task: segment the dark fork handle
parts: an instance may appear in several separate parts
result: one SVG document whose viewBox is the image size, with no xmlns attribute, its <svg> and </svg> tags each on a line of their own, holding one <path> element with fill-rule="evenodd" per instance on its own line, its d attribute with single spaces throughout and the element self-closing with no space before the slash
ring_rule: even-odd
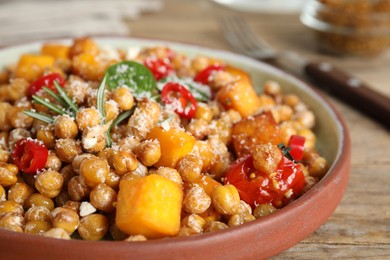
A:
<svg viewBox="0 0 390 260">
<path fill-rule="evenodd" d="M 365 83 L 355 77 L 350 75 L 341 69 L 337 68 L 330 64 L 325 62 L 320 62 L 316 63 L 312 62 L 307 64 L 305 68 L 305 72 L 311 79 L 329 89 L 332 94 L 366 114 L 374 118 L 385 126 L 390 130 L 390 98 L 377 92 L 371 88 Z"/>
</svg>

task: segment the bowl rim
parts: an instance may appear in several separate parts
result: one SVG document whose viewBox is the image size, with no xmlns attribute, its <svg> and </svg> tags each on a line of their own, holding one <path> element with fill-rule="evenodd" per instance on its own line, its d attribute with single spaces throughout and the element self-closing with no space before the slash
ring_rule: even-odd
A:
<svg viewBox="0 0 390 260">
<path fill-rule="evenodd" d="M 336 125 L 339 136 L 337 153 L 334 161 L 327 173 L 316 185 L 295 201 L 284 207 L 273 214 L 251 222 L 224 230 L 185 237 L 179 237 L 146 241 L 141 243 L 130 243 L 122 241 L 88 241 L 72 239 L 68 240 L 56 239 L 0 229 L 0 236 L 5 241 L 32 245 L 38 243 L 47 248 L 70 245 L 73 249 L 88 250 L 99 252 L 115 247 L 119 253 L 124 252 L 130 253 L 134 251 L 139 252 L 148 252 L 158 246 L 163 246 L 164 252 L 173 248 L 186 248 L 199 247 L 207 245 L 222 237 L 224 241 L 238 237 L 255 229 L 274 224 L 283 219 L 291 212 L 298 212 L 316 198 L 320 197 L 326 186 L 343 182 L 341 194 L 332 210 L 317 223 L 317 229 L 331 215 L 339 203 L 344 192 L 348 181 L 351 151 L 351 144 L 347 125 L 340 112 L 325 97 L 306 82 L 286 72 L 254 59 L 227 51 L 181 42 L 148 38 L 131 37 L 121 36 L 91 36 L 99 42 L 124 41 L 149 44 L 164 44 L 170 46 L 199 51 L 203 53 L 211 53 L 216 54 L 241 61 L 262 69 L 266 72 L 276 76 L 286 78 L 287 81 L 309 92 L 310 96 L 315 97 L 327 111 L 334 121 Z M 0 47 L 0 55 L 4 52 L 18 48 L 23 48 L 27 47 L 32 48 L 48 41 L 69 41 L 73 38 L 58 38 L 40 41 L 35 41 L 8 46 Z M 295 244 L 295 242 L 285 244 L 270 255 L 262 255 L 268 257 Z M 300 237 L 299 241 L 306 237 L 316 229 L 314 229 Z M 171 256 L 175 256 L 174 251 Z M 192 255 L 188 255 L 190 259 Z"/>
</svg>

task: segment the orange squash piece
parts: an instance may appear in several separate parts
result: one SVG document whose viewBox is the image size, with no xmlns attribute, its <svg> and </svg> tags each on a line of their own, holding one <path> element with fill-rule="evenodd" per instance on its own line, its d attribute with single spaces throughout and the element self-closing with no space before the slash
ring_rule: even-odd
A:
<svg viewBox="0 0 390 260">
<path fill-rule="evenodd" d="M 148 238 L 161 238 L 167 236 L 174 236 L 179 232 L 180 226 L 183 192 L 181 186 L 164 177 L 154 174 L 145 177 L 137 178 L 130 180 L 121 180 L 118 196 L 116 215 L 116 224 L 119 229 L 129 235 L 134 235 L 141 234 Z"/>
<path fill-rule="evenodd" d="M 232 130 L 232 139 L 233 147 L 238 158 L 247 154 L 251 154 L 256 144 L 262 144 L 271 143 L 276 145 L 281 143 L 281 139 L 279 131 L 279 127 L 275 121 L 271 112 L 265 112 L 242 120 L 233 125 Z"/>
<path fill-rule="evenodd" d="M 206 193 L 207 193 L 210 197 L 213 191 L 216 187 L 221 185 L 221 183 L 215 180 L 211 177 L 206 175 L 202 175 L 202 176 L 193 182 L 193 183 L 198 185 L 203 188 Z"/>
<path fill-rule="evenodd" d="M 23 78 L 31 82 L 37 79 L 42 76 L 45 70 L 45 69 L 50 68 L 54 66 L 55 59 L 53 57 L 46 55 L 25 54 L 20 57 L 20 58 L 17 64 L 15 72 L 15 76 L 18 77 Z"/>
<path fill-rule="evenodd" d="M 193 148 L 196 141 L 195 137 L 186 132 L 182 129 L 178 128 L 170 128 L 169 130 L 165 130 L 158 126 L 152 129 L 148 134 L 146 139 L 151 140 L 155 140 L 155 139 L 159 141 L 162 153 L 159 161 L 154 165 L 157 167 L 163 166 L 168 167 L 175 168 L 178 161 L 191 152 Z"/>
<path fill-rule="evenodd" d="M 73 57 L 72 62 L 72 70 L 74 74 L 78 75 L 87 80 L 98 81 L 100 81 L 103 77 L 108 66 L 107 64 L 103 64 L 96 59 L 96 56 L 86 53 L 84 53 Z"/>
<path fill-rule="evenodd" d="M 65 45 L 49 43 L 45 44 L 43 44 L 41 48 L 41 54 L 51 56 L 55 58 L 56 59 L 69 59 L 69 57 L 70 47 Z"/>
<path fill-rule="evenodd" d="M 70 48 L 69 53 L 70 57 L 72 57 L 76 56 L 80 54 L 87 54 L 96 55 L 98 54 L 100 49 L 98 45 L 92 38 L 86 37 L 80 37 L 82 38 L 78 38 L 74 39 L 73 43 Z"/>
<path fill-rule="evenodd" d="M 239 112 L 241 116 L 245 118 L 253 115 L 260 109 L 261 103 L 259 98 L 251 82 L 249 75 L 245 72 L 237 68 L 227 66 L 224 70 L 234 76 L 236 76 L 238 80 L 221 88 L 217 94 L 217 100 L 223 105 L 225 109 L 233 109 Z"/>
</svg>

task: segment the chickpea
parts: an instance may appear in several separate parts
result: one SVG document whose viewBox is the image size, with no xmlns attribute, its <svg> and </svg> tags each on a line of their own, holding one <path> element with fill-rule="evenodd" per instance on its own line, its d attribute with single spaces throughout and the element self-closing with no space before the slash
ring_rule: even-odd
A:
<svg viewBox="0 0 390 260">
<path fill-rule="evenodd" d="M 81 182 L 80 178 L 81 177 L 77 175 L 70 179 L 68 183 L 68 188 L 67 186 L 68 193 L 71 199 L 75 201 L 80 201 L 84 199 L 89 195 L 90 191 L 90 189 L 85 183 Z"/>
<path fill-rule="evenodd" d="M 200 216 L 195 214 L 191 214 L 182 219 L 181 225 L 182 223 L 182 227 L 187 227 L 191 229 L 191 230 L 194 234 L 198 234 L 203 232 L 205 227 L 206 227 L 206 221 Z"/>
<path fill-rule="evenodd" d="M 56 171 L 60 171 L 62 164 L 61 160 L 58 158 L 54 150 L 49 150 L 49 152 L 45 167 L 46 168 L 51 169 Z"/>
<path fill-rule="evenodd" d="M 138 162 L 135 155 L 131 152 L 120 150 L 121 151 L 116 151 L 113 155 L 112 160 L 114 169 L 115 169 L 116 174 L 121 175 L 136 170 L 138 165 Z"/>
<path fill-rule="evenodd" d="M 21 106 L 19 107 L 15 106 L 11 106 L 7 112 L 7 116 L 10 123 L 13 128 L 29 128 L 32 126 L 34 119 L 30 117 L 23 113 L 23 111 L 30 109 L 30 107 Z"/>
<path fill-rule="evenodd" d="M 50 198 L 53 198 L 59 195 L 61 191 L 63 184 L 64 180 L 62 175 L 58 172 L 53 170 L 48 170 L 44 171 L 36 175 L 35 188 L 43 195 Z"/>
<path fill-rule="evenodd" d="M 134 98 L 128 87 L 124 86 L 116 88 L 112 92 L 112 98 L 118 105 L 121 110 L 130 110 L 134 105 Z"/>
<path fill-rule="evenodd" d="M 117 103 L 113 100 L 109 100 L 104 103 L 104 107 L 106 115 L 106 121 L 109 122 L 116 119 L 118 116 L 120 112 L 119 108 L 118 103 Z"/>
<path fill-rule="evenodd" d="M 6 102 L 0 102 L 0 130 L 5 131 L 10 130 L 12 126 L 11 125 L 9 118 L 8 120 L 7 112 L 12 106 L 12 105 Z"/>
<path fill-rule="evenodd" d="M 102 125 L 98 125 L 93 127 L 87 128 L 83 131 L 82 140 L 82 144 L 84 149 L 88 152 L 92 153 L 96 153 L 102 151 L 106 146 L 106 136 L 105 134 L 108 128 L 108 125 L 100 126 Z"/>
<path fill-rule="evenodd" d="M 227 226 L 225 223 L 218 221 L 209 221 L 205 229 L 205 232 L 213 232 L 222 230 L 228 228 L 228 224 Z"/>
<path fill-rule="evenodd" d="M 186 237 L 196 234 L 190 227 L 183 226 L 185 227 L 181 227 L 177 235 L 179 237 Z"/>
<path fill-rule="evenodd" d="M 84 160 L 83 161 L 80 166 L 80 181 L 84 183 L 88 186 L 93 188 L 94 187 L 100 183 L 104 183 L 110 169 L 108 164 L 106 160 L 98 158 L 99 157 L 92 157 Z"/>
<path fill-rule="evenodd" d="M 202 119 L 194 119 L 187 125 L 186 130 L 189 132 L 198 140 L 202 140 L 203 139 L 207 136 L 209 135 L 210 131 L 208 122 Z"/>
<path fill-rule="evenodd" d="M 24 213 L 24 217 L 27 222 L 37 220 L 43 220 L 41 221 L 51 222 L 51 217 L 50 210 L 47 208 L 43 206 L 34 206 L 27 210 L 25 214 Z"/>
<path fill-rule="evenodd" d="M 265 83 L 263 87 L 264 89 L 264 93 L 271 96 L 276 96 L 281 94 L 281 88 L 278 82 L 272 81 L 271 80 L 266 82 Z"/>
<path fill-rule="evenodd" d="M 155 101 L 146 99 L 141 99 L 143 100 L 138 101 L 138 105 L 133 114 L 130 118 L 127 125 L 127 130 L 129 134 L 134 136 L 141 141 L 145 139 L 148 133 L 152 128 L 158 121 L 160 117 L 160 106 Z"/>
<path fill-rule="evenodd" d="M 0 185 L 0 202 L 7 200 L 6 199 L 6 192 L 2 185 Z"/>
<path fill-rule="evenodd" d="M 68 208 L 60 207 L 56 207 L 51 213 L 53 227 L 57 228 L 61 228 L 65 230 L 69 235 L 73 233 L 77 228 L 79 225 L 79 218 L 78 214 L 74 211 Z"/>
<path fill-rule="evenodd" d="M 177 170 L 184 181 L 189 182 L 193 182 L 201 177 L 201 173 L 203 165 L 203 162 L 200 157 L 190 154 L 185 156 L 178 162 L 177 166 Z"/>
<path fill-rule="evenodd" d="M 134 172 L 130 172 L 125 174 L 121 176 L 120 177 L 120 181 L 125 180 L 131 180 L 142 177 L 138 175 L 133 173 Z"/>
<path fill-rule="evenodd" d="M 14 201 L 10 200 L 5 201 L 1 202 L 0 203 L 0 215 L 4 214 L 5 213 L 13 213 L 17 214 L 22 215 L 24 214 L 24 210 L 22 205 L 19 204 Z"/>
<path fill-rule="evenodd" d="M 140 145 L 140 141 L 133 136 L 129 136 L 131 137 L 126 137 L 122 139 L 118 142 L 118 146 L 119 150 L 125 150 L 130 151 L 134 153 L 136 153 L 136 151 L 139 145 Z"/>
<path fill-rule="evenodd" d="M 268 143 L 270 144 L 262 144 L 256 145 L 253 154 L 253 164 L 255 168 L 256 169 L 269 175 L 275 173 L 279 164 L 279 162 L 283 159 L 283 155 L 280 149 L 275 145 Z"/>
<path fill-rule="evenodd" d="M 112 189 L 117 190 L 119 186 L 119 184 L 121 177 L 114 172 L 116 171 L 110 170 L 105 181 L 105 184 L 112 188 Z"/>
<path fill-rule="evenodd" d="M 67 115 L 64 115 L 57 117 L 55 121 L 54 122 L 54 133 L 57 138 L 62 138 L 64 139 L 69 138 L 73 139 L 77 136 L 78 132 L 78 128 L 73 118 L 72 118 Z"/>
<path fill-rule="evenodd" d="M 8 140 L 9 146 L 11 149 L 11 150 L 13 149 L 15 145 L 20 139 L 25 138 L 31 137 L 31 133 L 26 129 L 22 128 L 16 128 L 12 130 L 11 130 L 9 134 Z"/>
<path fill-rule="evenodd" d="M 6 147 L 2 147 L 0 144 L 0 162 L 6 162 L 8 161 L 10 157 L 10 153 Z M 1 138 L 0 141 L 1 143 Z"/>
<path fill-rule="evenodd" d="M 114 204 L 117 200 L 117 192 L 113 189 L 107 185 L 103 183 L 98 184 L 95 188 L 93 188 L 90 194 L 90 201 L 93 206 L 99 210 L 100 210 L 107 213 L 115 211 Z"/>
<path fill-rule="evenodd" d="M 143 235 L 134 235 L 130 236 L 123 240 L 125 241 L 132 242 L 136 242 L 147 241 L 147 238 Z"/>
<path fill-rule="evenodd" d="M 309 173 L 309 175 L 318 178 L 322 178 L 326 173 L 328 169 L 328 164 L 327 160 L 323 157 L 319 156 L 312 162 L 310 164 L 308 169 Z"/>
<path fill-rule="evenodd" d="M 69 240 L 71 239 L 69 235 L 64 229 L 60 228 L 52 228 L 42 234 L 43 236 L 48 237 L 60 239 L 65 239 Z"/>
<path fill-rule="evenodd" d="M 82 149 L 78 141 L 72 139 L 66 138 L 68 139 L 59 139 L 56 141 L 55 150 L 58 157 L 64 162 L 71 163 L 76 156 L 82 154 Z"/>
<path fill-rule="evenodd" d="M 83 79 L 79 77 L 74 75 L 70 75 L 64 87 L 65 91 L 74 102 L 79 105 L 83 103 L 84 103 L 88 90 L 89 87 L 87 83 L 83 81 Z"/>
<path fill-rule="evenodd" d="M 87 240 L 94 240 L 92 241 L 100 240 L 105 236 L 108 231 L 110 225 L 107 217 L 101 214 L 91 214 L 81 219 L 80 224 L 78 228 L 78 232 L 82 239 Z"/>
<path fill-rule="evenodd" d="M 47 208 L 50 211 L 54 209 L 54 204 L 51 198 L 49 198 L 39 193 L 33 193 L 27 198 L 24 204 L 27 209 L 37 206 L 43 206 Z"/>
<path fill-rule="evenodd" d="M 183 183 L 182 179 L 180 175 L 177 170 L 169 167 L 160 167 L 156 170 L 156 174 L 167 178 L 168 179 L 180 185 L 184 184 Z"/>
<path fill-rule="evenodd" d="M 43 142 L 48 149 L 53 149 L 55 146 L 55 139 L 54 130 L 51 129 L 51 127 L 44 127 L 46 128 L 42 128 L 37 131 L 37 139 Z"/>
<path fill-rule="evenodd" d="M 83 131 L 88 128 L 91 127 L 95 126 L 100 125 L 101 121 L 101 116 L 97 109 L 93 108 L 83 108 L 78 111 L 76 117 L 76 122 L 80 131 Z"/>
<path fill-rule="evenodd" d="M 40 235 L 44 233 L 52 228 L 52 225 L 48 222 L 41 220 L 33 220 L 28 222 L 27 222 L 24 228 L 24 232 L 30 234 Z"/>
<path fill-rule="evenodd" d="M 17 182 L 17 183 L 10 187 L 8 191 L 8 200 L 11 200 L 23 205 L 25 201 L 34 191 L 34 189 L 32 188 L 27 184 L 23 182 Z"/>
<path fill-rule="evenodd" d="M 229 185 L 220 186 L 216 187 L 213 191 L 211 197 L 213 205 L 218 212 L 225 215 L 233 215 L 239 213 L 241 207 L 240 198 L 237 190 L 234 185 L 227 184 Z"/>
<path fill-rule="evenodd" d="M 273 206 L 270 204 L 261 204 L 255 207 L 253 214 L 254 215 L 256 219 L 257 218 L 263 217 L 273 213 L 277 211 L 277 209 Z"/>
<path fill-rule="evenodd" d="M 184 197 L 183 200 L 183 208 L 186 212 L 191 213 L 197 214 L 202 213 L 208 209 L 211 204 L 211 199 L 206 193 L 202 187 L 198 186 L 193 186 L 186 192 Z"/>
<path fill-rule="evenodd" d="M 73 210 L 79 214 L 80 214 L 80 211 L 81 203 L 76 201 L 68 200 L 63 206 L 64 208 L 68 208 L 72 210 Z"/>
<path fill-rule="evenodd" d="M 282 143 L 287 145 L 291 136 L 297 134 L 297 131 L 293 125 L 291 121 L 284 121 L 286 122 L 282 122 L 279 126 L 280 131 L 279 131 L 281 138 Z"/>
<path fill-rule="evenodd" d="M 65 188 L 64 186 L 65 192 L 67 189 L 67 184 L 70 180 L 72 178 L 77 175 L 75 171 L 73 169 L 72 165 L 66 165 L 66 166 L 62 168 L 60 172 L 64 179 Z"/>
<path fill-rule="evenodd" d="M 296 120 L 301 123 L 305 127 L 310 129 L 314 127 L 315 123 L 315 116 L 313 112 L 308 110 L 306 110 L 299 114 L 297 119 Z"/>
<path fill-rule="evenodd" d="M 228 222 L 228 226 L 231 227 L 238 226 L 244 223 L 244 217 L 242 215 L 238 214 L 233 214 L 235 215 L 231 215 Z"/>
<path fill-rule="evenodd" d="M 199 102 L 197 105 L 197 107 L 195 117 L 197 119 L 203 119 L 205 122 L 210 123 L 213 117 L 213 114 L 211 109 L 207 104 Z"/>
<path fill-rule="evenodd" d="M 64 206 L 67 201 L 70 200 L 70 196 L 66 190 L 67 189 L 63 189 L 57 197 L 55 197 L 55 203 L 57 207 L 61 207 Z"/>
<path fill-rule="evenodd" d="M 23 228 L 25 221 L 22 215 L 15 213 L 9 213 L 5 214 L 0 214 L 0 228 L 1 228 L 17 232 L 23 232 Z"/>
<path fill-rule="evenodd" d="M 299 97 L 297 95 L 293 94 L 287 94 L 283 96 L 283 100 L 284 104 L 285 104 L 291 107 L 292 108 L 293 108 L 298 105 L 298 104 L 302 102 L 301 101 Z"/>
<path fill-rule="evenodd" d="M 77 155 L 72 162 L 72 167 L 74 172 L 78 174 L 79 174 L 80 166 L 83 161 L 88 158 L 96 158 L 96 156 L 92 154 L 88 153 L 82 153 L 84 154 Z"/>
<path fill-rule="evenodd" d="M 158 141 L 144 140 L 146 141 L 141 142 L 137 149 L 137 156 L 140 161 L 146 166 L 151 166 L 158 162 L 161 156 L 161 150 L 160 145 Z"/>
<path fill-rule="evenodd" d="M 299 130 L 298 131 L 298 135 L 305 137 L 304 149 L 307 150 L 312 150 L 315 148 L 316 138 L 315 134 L 309 129 L 301 129 Z"/>
<path fill-rule="evenodd" d="M 13 185 L 17 183 L 18 179 L 16 174 L 13 173 L 7 169 L 2 166 L 0 166 L 0 185 L 2 185 L 4 187 L 8 187 Z"/>
</svg>

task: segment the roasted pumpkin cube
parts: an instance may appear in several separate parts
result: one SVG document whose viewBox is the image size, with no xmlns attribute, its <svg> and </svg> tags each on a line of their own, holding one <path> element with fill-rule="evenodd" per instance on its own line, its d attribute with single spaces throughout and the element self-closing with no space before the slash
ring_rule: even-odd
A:
<svg viewBox="0 0 390 260">
<path fill-rule="evenodd" d="M 225 69 L 225 71 L 237 77 L 237 81 L 234 82 L 222 87 L 217 94 L 217 100 L 223 105 L 225 109 L 233 109 L 239 112 L 241 116 L 245 118 L 253 115 L 260 109 L 261 103 L 259 98 L 251 82 L 249 75 L 243 71 L 228 65 Z"/>
<path fill-rule="evenodd" d="M 121 180 L 117 201 L 116 222 L 117 227 L 128 235 L 143 235 L 149 238 L 161 238 L 167 236 L 173 236 L 179 233 L 183 195 L 182 187 L 168 179 L 159 175 L 152 174 L 145 177 L 137 178 L 130 180 Z"/>
<path fill-rule="evenodd" d="M 82 54 L 87 54 L 96 55 L 99 53 L 99 49 L 100 49 L 98 45 L 92 38 L 86 37 L 81 37 L 83 38 L 78 38 L 74 39 L 72 46 L 70 48 L 69 53 L 70 57 L 73 57 Z"/>
<path fill-rule="evenodd" d="M 241 157 L 247 154 L 251 154 L 257 144 L 264 144 L 271 143 L 276 145 L 280 143 L 281 141 L 279 130 L 279 127 L 275 121 L 271 112 L 266 112 L 247 118 L 241 120 L 233 125 L 232 130 L 232 141 L 234 150 L 237 156 Z"/>
<path fill-rule="evenodd" d="M 148 134 L 146 139 L 151 140 L 157 140 L 159 141 L 162 153 L 160 159 L 154 166 L 158 167 L 163 166 L 168 167 L 175 168 L 178 161 L 191 152 L 195 144 L 196 140 L 192 135 L 179 128 L 172 128 L 165 130 L 161 127 L 157 126 L 152 129 Z"/>
<path fill-rule="evenodd" d="M 86 80 L 99 81 L 102 79 L 108 66 L 107 64 L 104 64 L 97 60 L 95 56 L 91 54 L 85 53 L 84 53 L 74 57 L 72 61 L 72 70 L 74 74 L 78 75 Z"/>
<path fill-rule="evenodd" d="M 17 64 L 15 72 L 15 76 L 18 77 L 23 78 L 31 82 L 37 79 L 42 76 L 45 70 L 54 66 L 55 59 L 52 57 L 47 55 L 25 54 L 20 57 L 20 58 Z"/>
<path fill-rule="evenodd" d="M 51 56 L 55 58 L 56 59 L 69 59 L 70 46 L 58 44 L 50 43 L 45 43 L 47 44 L 43 44 L 41 48 L 41 54 Z"/>
</svg>

